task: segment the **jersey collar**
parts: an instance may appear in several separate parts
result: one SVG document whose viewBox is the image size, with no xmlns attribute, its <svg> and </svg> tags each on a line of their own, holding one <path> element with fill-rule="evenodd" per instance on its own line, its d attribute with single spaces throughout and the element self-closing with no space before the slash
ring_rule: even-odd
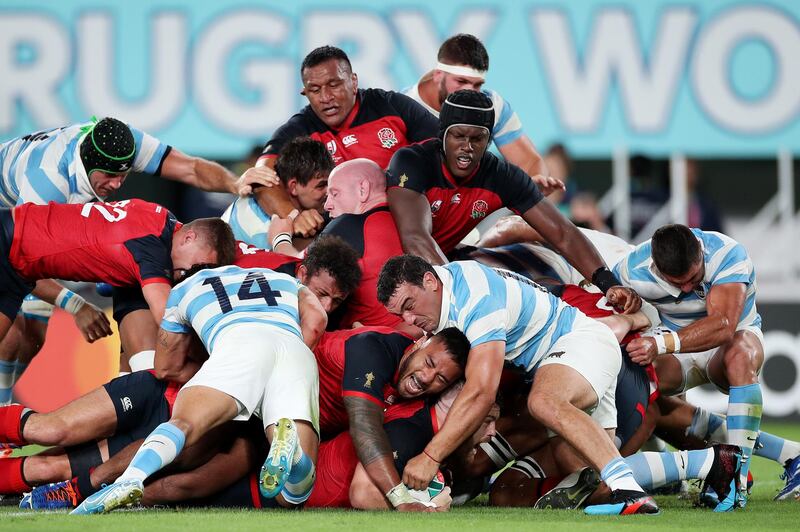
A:
<svg viewBox="0 0 800 532">
<path fill-rule="evenodd" d="M 434 334 L 439 332 L 450 325 L 449 315 L 453 297 L 452 288 L 453 283 L 451 273 L 446 268 L 439 266 L 433 266 L 434 270 L 438 276 L 442 283 L 442 301 L 439 322 L 437 329 L 433 332 Z"/>
<path fill-rule="evenodd" d="M 450 172 L 445 163 L 444 155 L 440 153 L 441 165 L 442 172 L 444 176 L 450 183 L 456 187 L 467 183 L 477 174 L 481 167 L 482 159 L 471 174 L 459 182 Z"/>
</svg>

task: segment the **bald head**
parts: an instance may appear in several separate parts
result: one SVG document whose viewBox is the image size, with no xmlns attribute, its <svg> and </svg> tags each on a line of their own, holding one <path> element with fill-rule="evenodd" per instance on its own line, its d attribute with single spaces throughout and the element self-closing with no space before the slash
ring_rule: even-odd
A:
<svg viewBox="0 0 800 532">
<path fill-rule="evenodd" d="M 328 178 L 328 197 L 324 207 L 334 218 L 342 214 L 359 214 L 365 212 L 386 201 L 386 175 L 379 165 L 369 159 L 361 158 L 345 162 L 334 168 Z"/>
</svg>

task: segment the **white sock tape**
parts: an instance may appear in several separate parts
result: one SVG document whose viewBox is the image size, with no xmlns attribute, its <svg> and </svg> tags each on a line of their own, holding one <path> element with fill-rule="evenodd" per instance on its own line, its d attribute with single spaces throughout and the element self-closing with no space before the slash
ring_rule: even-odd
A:
<svg viewBox="0 0 800 532">
<path fill-rule="evenodd" d="M 132 372 L 137 371 L 153 369 L 154 367 L 154 360 L 155 350 L 145 350 L 132 355 L 129 359 L 129 365 Z"/>
</svg>

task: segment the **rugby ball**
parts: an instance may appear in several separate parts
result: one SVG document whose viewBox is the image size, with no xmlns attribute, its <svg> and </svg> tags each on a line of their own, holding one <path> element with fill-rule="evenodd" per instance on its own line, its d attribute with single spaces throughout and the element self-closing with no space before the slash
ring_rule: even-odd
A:
<svg viewBox="0 0 800 532">
<path fill-rule="evenodd" d="M 408 489 L 409 492 L 414 499 L 420 502 L 429 502 L 444 489 L 445 485 L 444 477 L 440 470 L 438 471 L 425 490 L 418 490 Z"/>
</svg>

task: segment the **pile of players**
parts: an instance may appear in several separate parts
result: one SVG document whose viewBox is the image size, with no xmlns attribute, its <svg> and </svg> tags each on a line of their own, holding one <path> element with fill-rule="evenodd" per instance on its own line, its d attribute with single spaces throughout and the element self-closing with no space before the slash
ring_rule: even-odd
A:
<svg viewBox="0 0 800 532">
<path fill-rule="evenodd" d="M 113 118 L 32 134 L 0 145 L 3 292 L 0 301 L 0 398 L 8 403 L 14 381 L 43 343 L 47 320 L 55 305 L 71 313 L 89 343 L 112 333 L 104 313 L 53 279 L 110 284 L 122 348 L 121 376 L 56 411 L 41 414 L 15 403 L 0 407 L 0 442 L 10 447 L 38 444 L 52 447 L 37 456 L 0 458 L 0 494 L 23 494 L 20 507 L 100 514 L 129 504 L 264 507 L 328 507 L 440 512 L 488 490 L 491 505 L 582 509 L 591 515 L 659 514 L 651 491 L 688 479 L 702 479 L 701 501 L 718 512 L 746 506 L 750 457 L 760 455 L 783 464 L 787 483 L 776 499 L 800 497 L 800 444 L 759 431 L 762 405 L 758 376 L 763 360 L 763 336 L 755 303 L 755 273 L 745 248 L 727 236 L 676 225 L 665 226 L 636 248 L 614 237 L 574 227 L 545 197 L 564 185 L 551 177 L 508 102 L 483 86 L 490 60 L 477 38 L 461 34 L 448 39 L 439 50 L 436 67 L 405 93 L 360 88 L 345 52 L 330 45 L 313 50 L 299 70 L 309 104 L 274 133 L 257 165 L 238 178 L 217 164 L 186 155 Z M 181 224 L 165 207 L 137 199 L 109 201 L 131 170 L 240 195 L 223 216 Z M 676 397 L 688 388 L 711 382 L 730 397 L 726 414 L 711 413 Z M 638 452 L 656 434 L 682 451 Z M 501 156 L 486 150 L 493 140 Z"/>
</svg>

